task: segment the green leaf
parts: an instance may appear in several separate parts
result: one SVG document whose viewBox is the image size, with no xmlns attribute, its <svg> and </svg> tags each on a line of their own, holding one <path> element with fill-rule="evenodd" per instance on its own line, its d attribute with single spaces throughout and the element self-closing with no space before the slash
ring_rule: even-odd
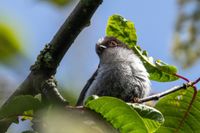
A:
<svg viewBox="0 0 200 133">
<path fill-rule="evenodd" d="M 161 82 L 166 82 L 173 81 L 178 79 L 178 77 L 173 74 L 177 73 L 177 69 L 175 66 L 169 65 L 160 60 L 158 60 L 154 62 L 152 57 L 148 57 L 147 51 L 143 51 L 137 44 L 136 46 L 137 41 L 137 37 L 135 28 L 133 22 L 129 21 L 128 21 L 121 16 L 119 15 L 112 15 L 109 19 L 107 25 L 106 32 L 106 36 L 111 36 L 115 37 L 130 47 L 134 52 L 142 61 L 147 70 L 150 75 L 149 79 Z"/>
<path fill-rule="evenodd" d="M 12 58 L 20 54 L 21 53 L 22 53 L 21 43 L 17 37 L 16 33 L 15 32 L 15 31 L 5 24 L 0 23 L 0 63 L 4 63 L 6 64 L 10 61 L 11 61 Z"/>
<path fill-rule="evenodd" d="M 18 96 L 13 99 L 9 102 L 10 103 L 4 106 L 0 109 L 0 120 L 11 117 L 15 117 L 23 115 L 24 111 L 35 110 L 39 109 L 41 105 L 40 101 L 37 99 L 29 95 L 20 95 L 22 96 Z"/>
<path fill-rule="evenodd" d="M 139 115 L 138 113 L 125 103 L 121 100 L 113 97 L 111 97 L 104 96 L 97 99 L 91 100 L 87 100 L 85 107 L 95 111 L 95 112 L 99 113 L 108 121 L 117 129 L 122 133 L 132 132 L 137 133 L 143 133 L 148 132 L 142 119 Z"/>
<path fill-rule="evenodd" d="M 149 132 L 155 132 L 164 122 L 164 118 L 161 112 L 157 110 L 156 109 L 143 104 L 140 104 L 130 103 L 127 105 L 130 105 L 133 109 L 137 111 L 140 116 L 142 117 L 145 124 L 148 129 Z"/>
<path fill-rule="evenodd" d="M 99 113 L 117 129 L 122 133 L 133 132 L 143 133 L 146 132 L 150 133 L 156 131 L 157 128 L 163 123 L 163 119 L 162 114 L 158 111 L 150 107 L 143 105 L 139 105 L 133 104 L 129 105 L 123 101 L 119 99 L 113 97 L 103 96 L 103 97 L 96 98 L 98 97 L 91 98 L 93 97 L 89 97 L 86 102 L 85 107 L 95 111 L 95 112 Z"/>
<path fill-rule="evenodd" d="M 169 65 L 166 63 L 160 60 L 156 60 L 155 64 L 157 68 L 158 68 L 162 71 L 170 74 L 174 74 L 177 73 L 177 68 L 175 66 Z"/>
<path fill-rule="evenodd" d="M 169 95 L 168 95 L 160 100 L 158 102 L 155 107 L 157 109 L 161 111 L 165 119 L 165 121 L 163 125 L 159 128 L 157 132 L 159 133 L 163 132 L 168 133 L 174 132 L 178 130 L 181 133 L 199 132 L 200 130 L 200 91 L 199 91 L 190 111 L 189 112 L 187 117 L 185 119 L 184 116 L 191 101 L 193 94 L 193 88 L 189 88 L 186 90 L 182 90 Z M 182 121 L 182 125 L 180 124 Z"/>
<path fill-rule="evenodd" d="M 132 22 L 127 20 L 119 15 L 114 15 L 110 17 L 107 24 L 106 33 L 107 36 L 111 36 L 115 37 L 120 40 L 126 44 L 130 44 L 131 46 L 135 46 L 137 42 L 137 39 L 136 30 L 134 26 L 134 22 L 133 24 Z"/>
</svg>

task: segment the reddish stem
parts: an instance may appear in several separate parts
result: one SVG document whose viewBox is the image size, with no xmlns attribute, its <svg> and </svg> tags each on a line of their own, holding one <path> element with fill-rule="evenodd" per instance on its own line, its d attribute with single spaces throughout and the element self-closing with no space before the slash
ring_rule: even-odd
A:
<svg viewBox="0 0 200 133">
<path fill-rule="evenodd" d="M 184 80 L 187 82 L 190 82 L 190 80 L 185 77 L 182 76 L 178 74 L 175 74 L 173 75 Z"/>
<path fill-rule="evenodd" d="M 191 84 L 194 85 L 198 83 L 199 81 L 200 83 L 200 77 Z"/>
</svg>

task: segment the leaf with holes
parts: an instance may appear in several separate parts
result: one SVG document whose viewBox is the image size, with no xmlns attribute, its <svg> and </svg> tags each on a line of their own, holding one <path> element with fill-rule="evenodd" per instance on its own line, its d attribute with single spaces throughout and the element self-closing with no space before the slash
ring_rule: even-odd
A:
<svg viewBox="0 0 200 133">
<path fill-rule="evenodd" d="M 140 59 L 141 59 L 147 70 L 150 75 L 150 79 L 153 80 L 161 82 L 166 82 L 173 81 L 178 79 L 179 78 L 173 75 L 176 73 L 177 73 L 177 69 L 175 66 L 169 65 L 160 60 L 158 60 L 154 62 L 152 57 L 148 57 L 147 51 L 143 51 L 137 44 L 137 39 L 136 30 L 133 22 L 127 20 L 121 16 L 119 15 L 112 15 L 109 19 L 107 25 L 106 32 L 106 36 L 111 36 L 115 37 L 121 41 L 126 44 L 133 50 L 135 54 L 137 54 Z"/>
<path fill-rule="evenodd" d="M 199 132 L 200 130 L 200 105 L 200 93 L 198 93 L 196 98 L 186 118 L 184 116 L 187 110 L 192 98 L 193 94 L 193 88 L 189 88 L 186 90 L 182 90 L 166 96 L 159 101 L 158 102 L 155 107 L 157 109 L 161 111 L 165 119 L 165 121 L 163 125 L 159 128 L 157 132 L 160 133 L 162 132 L 169 133 L 177 131 L 184 133 Z"/>
</svg>

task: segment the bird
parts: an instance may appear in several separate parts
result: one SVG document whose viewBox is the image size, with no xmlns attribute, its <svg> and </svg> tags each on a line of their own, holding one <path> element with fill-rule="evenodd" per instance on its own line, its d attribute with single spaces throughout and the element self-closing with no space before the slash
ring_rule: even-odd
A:
<svg viewBox="0 0 200 133">
<path fill-rule="evenodd" d="M 135 99 L 143 98 L 148 95 L 151 89 L 151 84 L 149 79 L 149 75 L 142 62 L 139 57 L 135 54 L 133 50 L 126 45 L 126 44 L 114 37 L 107 36 L 100 39 L 96 44 L 96 52 L 99 58 L 99 64 L 97 69 L 88 81 L 82 90 L 79 97 L 76 106 L 82 106 L 88 97 L 93 95 L 102 96 L 109 96 L 118 98 L 126 102 L 131 102 Z"/>
</svg>

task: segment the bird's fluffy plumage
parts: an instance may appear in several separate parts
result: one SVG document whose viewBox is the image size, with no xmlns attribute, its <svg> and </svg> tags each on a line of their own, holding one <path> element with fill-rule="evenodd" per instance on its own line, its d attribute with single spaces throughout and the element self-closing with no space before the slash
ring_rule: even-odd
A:
<svg viewBox="0 0 200 133">
<path fill-rule="evenodd" d="M 103 52 L 99 54 L 100 60 L 100 62 L 97 70 L 90 79 L 82 91 L 78 101 L 77 105 L 81 105 L 84 100 L 89 96 L 93 95 L 104 96 L 111 96 L 116 97 L 128 102 L 129 101 L 133 100 L 135 98 L 141 98 L 145 96 L 149 93 L 150 87 L 150 82 L 148 76 L 148 74 L 143 64 L 140 59 L 136 56 L 132 50 L 120 44 L 120 45 L 115 46 L 113 47 L 109 47 L 103 50 Z M 102 41 L 103 44 L 109 43 L 110 40 L 114 41 L 118 44 L 121 43 L 119 40 L 115 41 L 117 39 L 112 40 L 114 38 L 105 38 L 106 42 Z"/>
</svg>

